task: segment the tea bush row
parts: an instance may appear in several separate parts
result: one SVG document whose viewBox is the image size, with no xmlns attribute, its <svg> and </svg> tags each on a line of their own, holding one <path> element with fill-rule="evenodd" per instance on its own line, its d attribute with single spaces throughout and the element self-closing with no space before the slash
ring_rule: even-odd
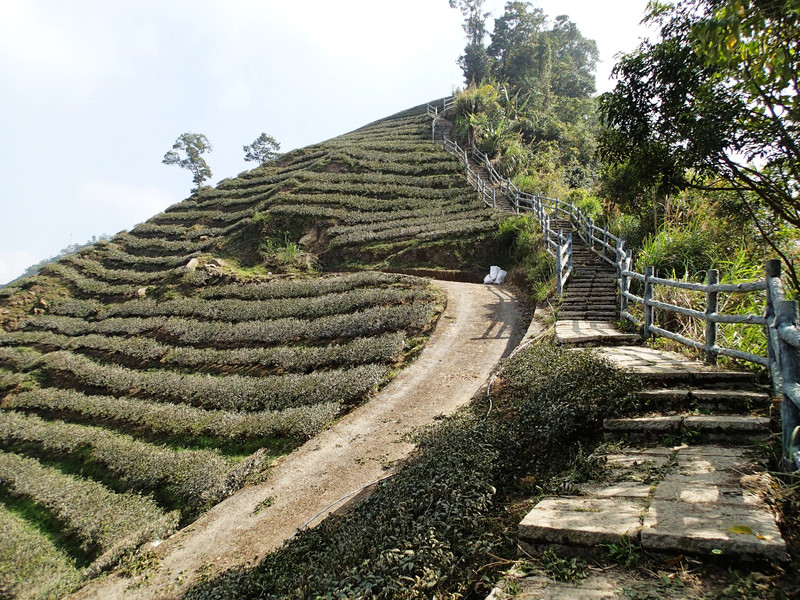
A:
<svg viewBox="0 0 800 600">
<path fill-rule="evenodd" d="M 312 318 L 351 311 L 376 305 L 385 305 L 411 301 L 423 301 L 431 294 L 425 291 L 393 287 L 359 288 L 312 297 L 292 298 L 278 298 L 263 300 L 248 300 L 236 298 L 210 299 L 194 297 L 181 297 L 159 302 L 151 299 L 131 300 L 105 306 L 93 298 L 56 300 L 50 308 L 50 314 L 101 320 L 114 317 L 155 316 L 184 316 L 207 320 L 237 321 L 274 319 L 292 316 L 299 318 Z"/>
<path fill-rule="evenodd" d="M 454 187 L 466 188 L 468 187 L 461 173 L 441 174 L 433 175 L 422 178 L 414 176 L 401 176 L 394 174 L 385 174 L 372 172 L 362 173 L 336 173 L 309 171 L 305 171 L 295 177 L 303 184 L 309 183 L 322 184 L 333 186 L 346 184 L 359 185 L 367 185 L 386 184 L 396 186 L 403 186 L 440 189 L 448 189 Z"/>
<path fill-rule="evenodd" d="M 214 373 L 244 370 L 261 373 L 280 372 L 305 372 L 337 366 L 351 366 L 373 363 L 393 364 L 402 354 L 406 337 L 403 331 L 384 334 L 376 337 L 363 337 L 341 344 L 332 344 L 320 346 L 281 346 L 273 348 L 236 348 L 228 350 L 174 346 L 166 345 L 147 337 L 123 337 L 92 334 L 74 337 L 43 331 L 0 332 L 0 344 L 45 347 L 48 351 L 68 350 L 101 355 L 110 361 L 136 365 L 142 367 L 169 367 L 179 369 L 191 369 Z M 33 366 L 40 356 L 28 353 L 26 366 Z"/>
<path fill-rule="evenodd" d="M 446 199 L 439 199 L 404 197 L 398 197 L 390 199 L 338 194 L 279 194 L 274 198 L 275 203 L 269 212 L 275 211 L 280 202 L 287 206 L 309 204 L 321 206 L 329 205 L 341 208 L 348 208 L 354 211 L 369 213 L 384 212 L 394 212 L 404 210 L 425 210 L 464 205 L 475 206 L 477 195 L 470 190 L 458 197 Z"/>
<path fill-rule="evenodd" d="M 53 600 L 64 597 L 76 587 L 81 577 L 81 571 L 76 568 L 74 560 L 67 555 L 65 551 L 56 546 L 51 538 L 10 510 L 0 504 L 0 598 L 31 598 Z"/>
<path fill-rule="evenodd" d="M 467 194 L 473 194 L 472 189 L 467 187 L 437 188 L 409 185 L 400 185 L 388 183 L 328 183 L 320 181 L 309 181 L 302 184 L 302 193 L 307 194 L 331 194 L 367 196 L 379 199 L 416 198 L 421 198 L 433 200 L 451 200 Z"/>
<path fill-rule="evenodd" d="M 324 205 L 308 204 L 279 204 L 270 208 L 270 214 L 274 214 L 312 218 L 316 220 L 333 220 L 342 225 L 354 225 L 372 223 L 381 223 L 388 220 L 415 218 L 425 215 L 441 216 L 448 213 L 454 218 L 469 209 L 470 204 L 460 202 L 440 205 L 428 204 L 422 208 L 412 210 L 378 211 L 373 212 L 364 210 L 356 211 Z"/>
<path fill-rule="evenodd" d="M 138 286 L 131 284 L 112 284 L 102 281 L 86 277 L 75 269 L 62 262 L 53 262 L 43 267 L 41 274 L 58 277 L 81 294 L 91 297 L 105 297 L 103 298 L 126 296 L 130 297 L 134 295 Z"/>
<path fill-rule="evenodd" d="M 106 565 L 120 557 L 123 552 L 130 550 L 149 539 L 164 537 L 176 529 L 179 517 L 176 512 L 165 514 L 151 498 L 134 493 L 116 493 L 95 481 L 73 476 L 54 468 L 45 466 L 34 459 L 0 451 L 0 483 L 6 493 L 19 498 L 25 498 L 47 509 L 63 526 L 63 531 L 74 538 L 84 553 L 95 558 L 95 566 Z"/>
<path fill-rule="evenodd" d="M 402 239 L 434 239 L 455 234 L 461 236 L 496 229 L 495 223 L 489 219 L 489 215 L 483 211 L 484 218 L 461 219 L 410 226 L 403 226 L 388 230 L 372 230 L 366 227 L 356 229 L 348 233 L 333 237 L 329 243 L 331 247 L 337 247 L 358 245 Z"/>
<path fill-rule="evenodd" d="M 206 288 L 200 291 L 199 296 L 206 299 L 223 298 L 236 298 L 258 300 L 311 297 L 344 292 L 355 289 L 375 286 L 400 284 L 417 289 L 428 285 L 429 280 L 402 275 L 372 271 L 361 272 L 315 277 L 307 277 L 292 279 L 274 279 L 266 282 L 256 283 L 223 285 Z"/>
<path fill-rule="evenodd" d="M 232 374 L 224 376 L 204 374 L 187 374 L 164 370 L 142 371 L 116 365 L 98 363 L 82 355 L 66 351 L 56 351 L 43 356 L 40 369 L 58 381 L 71 381 L 83 389 L 98 390 L 117 396 L 131 395 L 162 401 L 184 403 L 212 410 L 254 411 L 279 410 L 292 407 L 332 402 L 351 405 L 362 399 L 389 376 L 389 367 L 382 365 L 362 365 L 347 369 L 336 369 L 305 374 L 293 374 L 259 377 Z"/>
<path fill-rule="evenodd" d="M 61 262 L 78 268 L 84 277 L 111 283 L 122 283 L 140 286 L 162 282 L 165 278 L 178 275 L 182 273 L 179 267 L 171 270 L 153 272 L 122 269 L 109 269 L 96 260 L 85 258 L 76 255 L 72 255 L 61 259 Z"/>
<path fill-rule="evenodd" d="M 193 297 L 182 297 L 160 302 L 150 299 L 134 300 L 108 306 L 106 310 L 96 315 L 99 320 L 116 317 L 138 317 L 161 316 L 189 317 L 202 320 L 219 320 L 231 322 L 258 320 L 272 320 L 289 317 L 309 319 L 330 315 L 352 312 L 373 306 L 397 304 L 403 302 L 428 301 L 432 293 L 424 290 L 410 290 L 383 287 L 379 288 L 364 288 L 314 297 L 264 300 L 220 299 L 215 300 Z"/>
<path fill-rule="evenodd" d="M 11 368 L 16 371 L 23 371 L 32 367 L 36 364 L 41 357 L 41 354 L 30 348 L 21 347 L 16 347 L 0 346 L 0 364 Z M 1 335 L 3 330 L 0 330 Z"/>
<path fill-rule="evenodd" d="M 435 305 L 428 303 L 408 304 L 370 308 L 356 313 L 323 317 L 311 320 L 285 318 L 272 321 L 248 321 L 239 323 L 209 322 L 178 318 L 155 317 L 145 318 L 112 318 L 96 322 L 69 317 L 42 315 L 25 319 L 23 323 L 27 329 L 46 330 L 72 336 L 95 333 L 126 336 L 147 335 L 176 344 L 224 348 L 279 344 L 301 341 L 348 339 L 378 335 L 383 333 L 404 330 L 409 332 L 422 330 L 435 315 Z"/>
<path fill-rule="evenodd" d="M 143 429 L 153 434 L 189 439 L 207 436 L 224 440 L 250 440 L 266 437 L 284 437 L 300 440 L 310 439 L 334 420 L 341 410 L 341 405 L 335 402 L 325 402 L 311 406 L 300 406 L 277 411 L 245 412 L 218 410 L 209 410 L 181 404 L 162 403 L 127 397 L 88 395 L 72 390 L 53 388 L 39 388 L 7 397 L 10 408 L 50 414 L 70 413 L 87 419 L 104 421 Z"/>
<path fill-rule="evenodd" d="M 115 237 L 116 242 L 122 244 L 127 252 L 145 254 L 149 252 L 164 255 L 188 254 L 197 251 L 206 251 L 213 247 L 218 241 L 216 238 L 194 242 L 186 241 L 170 241 L 158 239 L 148 239 L 140 238 L 126 233 L 122 233 Z"/>
<path fill-rule="evenodd" d="M 116 245 L 110 246 L 100 258 L 100 261 L 106 266 L 110 268 L 131 268 L 138 271 L 168 270 L 180 266 L 184 265 L 192 258 L 199 256 L 202 252 L 196 251 L 185 255 L 169 256 L 139 256 L 127 253 Z"/>
<path fill-rule="evenodd" d="M 227 228 L 223 227 L 217 227 L 197 226 L 196 224 L 182 223 L 165 223 L 147 222 L 138 225 L 131 230 L 130 234 L 139 237 L 160 237 L 166 239 L 179 239 L 194 240 L 203 236 L 214 237 L 218 237 L 225 234 Z"/>
<path fill-rule="evenodd" d="M 372 222 L 353 225 L 340 225 L 331 227 L 326 230 L 327 235 L 335 238 L 344 235 L 357 234 L 363 231 L 376 232 L 386 230 L 429 224 L 441 223 L 467 219 L 485 219 L 489 216 L 486 210 L 481 208 L 473 210 L 465 210 L 449 212 L 431 211 L 420 216 L 407 217 L 398 215 L 394 217 L 389 215 L 384 219 Z"/>
<path fill-rule="evenodd" d="M 183 518 L 190 518 L 211 506 L 240 487 L 244 483 L 234 462 L 214 452 L 203 450 L 175 450 L 137 440 L 129 435 L 110 431 L 100 427 L 45 420 L 37 416 L 10 411 L 0 411 L 0 447 L 13 451 L 18 447 L 24 447 L 26 452 L 48 460 L 79 459 L 84 467 L 96 469 L 105 476 L 112 478 L 125 489 L 145 493 L 153 493 L 162 506 L 181 509 Z M 242 467 L 250 466 L 245 462 Z"/>
</svg>

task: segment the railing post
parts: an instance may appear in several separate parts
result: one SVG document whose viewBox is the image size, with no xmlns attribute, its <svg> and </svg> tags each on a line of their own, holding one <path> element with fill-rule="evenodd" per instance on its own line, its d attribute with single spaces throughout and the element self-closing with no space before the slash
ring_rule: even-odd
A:
<svg viewBox="0 0 800 600">
<path fill-rule="evenodd" d="M 603 260 L 606 260 L 607 256 L 607 250 L 609 235 L 608 226 L 607 223 L 604 227 L 603 239 L 603 243 L 602 256 Z"/>
<path fill-rule="evenodd" d="M 709 288 L 706 294 L 705 327 L 705 362 L 708 364 L 716 364 L 717 360 L 716 344 L 717 330 L 717 323 L 713 320 L 713 316 L 716 316 L 718 308 L 718 292 Z M 711 286 L 719 284 L 719 271 L 711 268 L 708 272 L 708 277 L 707 284 Z"/>
<path fill-rule="evenodd" d="M 624 295 L 630 291 L 630 278 L 627 276 L 621 273 L 620 304 L 620 311 L 621 319 L 623 313 L 627 311 L 629 299 Z M 628 250 L 625 253 L 624 258 L 621 258 L 621 265 L 622 271 L 630 271 L 632 264 L 632 251 Z"/>
<path fill-rule="evenodd" d="M 573 268 L 572 255 L 573 257 L 572 248 L 572 231 L 567 234 L 566 246 L 569 250 L 567 258 L 567 270 L 569 271 Z"/>
<path fill-rule="evenodd" d="M 652 280 L 655 270 L 653 266 L 649 266 L 645 268 L 645 276 L 643 297 L 644 307 L 644 326 L 643 337 L 647 339 L 651 337 L 650 327 L 653 325 L 653 308 L 651 303 L 653 299 L 653 285 Z"/>
<path fill-rule="evenodd" d="M 793 397 L 796 393 L 798 380 L 800 380 L 800 362 L 798 361 L 797 348 L 790 344 L 779 335 L 779 352 L 783 393 L 780 412 L 781 416 L 783 456 L 784 469 L 788 471 L 795 471 L 800 467 L 794 459 L 800 455 L 800 408 L 795 402 Z M 778 332 L 784 328 L 796 327 L 798 322 L 798 306 L 796 301 L 782 300 L 776 303 L 775 326 Z M 795 394 L 790 393 L 795 390 Z"/>
<path fill-rule="evenodd" d="M 767 288 L 767 294 L 765 312 L 768 358 L 774 393 L 779 396 L 782 392 L 782 385 L 780 367 L 780 348 L 777 330 L 775 322 L 776 316 L 776 304 L 784 299 L 784 295 L 781 283 L 781 263 L 779 259 L 770 259 L 765 262 L 765 273 Z"/>
<path fill-rule="evenodd" d="M 496 208 L 496 192 L 494 188 L 492 190 L 492 207 L 495 208 Z"/>
<path fill-rule="evenodd" d="M 556 249 L 556 263 L 555 267 L 556 287 L 557 294 L 559 299 L 561 298 L 563 293 L 562 284 L 563 257 L 562 253 L 563 249 L 559 238 Z M 560 238 L 561 231 L 559 231 L 559 237 Z"/>
</svg>

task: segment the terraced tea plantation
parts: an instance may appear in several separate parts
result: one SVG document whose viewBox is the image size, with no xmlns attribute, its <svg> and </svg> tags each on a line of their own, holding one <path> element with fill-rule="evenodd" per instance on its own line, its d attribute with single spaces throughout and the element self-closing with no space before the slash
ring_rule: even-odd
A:
<svg viewBox="0 0 800 600">
<path fill-rule="evenodd" d="M 486 257 L 476 252 L 491 249 L 496 220 L 465 184 L 456 162 L 429 141 L 429 119 L 412 110 L 325 143 L 294 152 L 275 162 L 198 192 L 131 231 L 45 267 L 41 274 L 0 290 L 0 532 L 0 597 L 57 597 L 115 564 L 146 542 L 165 537 L 246 484 L 264 477 L 272 459 L 310 438 L 383 385 L 418 350 L 442 308 L 442 296 L 424 279 L 372 270 L 333 272 L 343 266 L 430 266 L 438 256 L 452 268 L 471 268 Z"/>
</svg>

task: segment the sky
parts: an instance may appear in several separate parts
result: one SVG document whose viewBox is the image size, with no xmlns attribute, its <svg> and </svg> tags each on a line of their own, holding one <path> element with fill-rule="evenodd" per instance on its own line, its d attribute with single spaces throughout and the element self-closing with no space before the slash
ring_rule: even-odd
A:
<svg viewBox="0 0 800 600">
<path fill-rule="evenodd" d="M 205 158 L 213 172 L 212 184 L 255 166 L 244 161 L 243 147 L 265 132 L 279 140 L 282 152 L 324 141 L 391 114 L 450 94 L 464 84 L 456 62 L 465 44 L 461 15 L 444 0 L 142 0 L 130 2 L 99 0 L 0 0 L 0 285 L 18 276 L 30 265 L 55 254 L 68 245 L 128 229 L 188 196 L 192 185 L 189 171 L 160 163 L 181 132 L 205 133 L 214 148 Z M 599 93 L 613 88 L 609 78 L 616 53 L 632 51 L 646 32 L 640 24 L 648 0 L 531 0 L 551 18 L 567 13 L 586 37 L 596 40 L 601 54 L 596 76 Z M 485 7 L 494 17 L 501 16 L 504 0 L 486 0 Z"/>
</svg>

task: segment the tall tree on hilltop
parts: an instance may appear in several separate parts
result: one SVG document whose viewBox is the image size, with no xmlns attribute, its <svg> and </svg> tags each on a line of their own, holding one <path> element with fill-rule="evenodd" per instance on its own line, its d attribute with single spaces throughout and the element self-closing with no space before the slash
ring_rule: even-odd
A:
<svg viewBox="0 0 800 600">
<path fill-rule="evenodd" d="M 508 82 L 518 88 L 535 86 L 546 90 L 549 86 L 551 59 L 551 51 L 549 43 L 543 33 L 546 17 L 542 9 L 534 8 L 527 2 L 511 1 L 506 4 L 504 14 L 499 18 L 495 19 L 494 28 L 488 50 L 489 55 L 495 59 L 493 73 L 498 80 Z"/>
<path fill-rule="evenodd" d="M 280 144 L 274 137 L 262 132 L 258 138 L 250 145 L 244 145 L 243 150 L 245 153 L 245 161 L 257 161 L 262 165 L 271 160 L 275 159 L 279 156 Z"/>
<path fill-rule="evenodd" d="M 600 97 L 600 113 L 606 128 L 600 140 L 601 155 L 609 164 L 609 180 L 624 180 L 642 192 L 652 188 L 660 197 L 688 187 L 726 189 L 736 193 L 763 233 L 753 197 L 794 227 L 800 227 L 800 55 L 800 0 L 681 0 L 673 6 L 651 2 L 646 20 L 660 27 L 660 40 L 643 42 L 637 50 L 623 57 L 614 69 L 619 82 L 613 91 Z M 792 262 L 782 255 L 790 271 Z M 798 278 L 791 272 L 796 287 Z"/>
<path fill-rule="evenodd" d="M 190 171 L 193 176 L 195 187 L 192 191 L 197 191 L 204 181 L 212 177 L 212 172 L 201 154 L 212 151 L 212 147 L 205 135 L 186 132 L 180 135 L 169 151 L 163 156 L 162 163 L 169 165 L 175 164 Z M 186 157 L 180 156 L 182 151 Z"/>
<path fill-rule="evenodd" d="M 486 35 L 486 20 L 490 13 L 483 13 L 483 5 L 485 0 L 449 0 L 450 7 L 459 9 L 464 17 L 463 28 L 467 35 L 467 43 L 464 53 L 458 60 L 466 82 L 479 84 L 489 78 L 491 67 L 491 63 L 484 44 L 484 39 Z"/>
</svg>

